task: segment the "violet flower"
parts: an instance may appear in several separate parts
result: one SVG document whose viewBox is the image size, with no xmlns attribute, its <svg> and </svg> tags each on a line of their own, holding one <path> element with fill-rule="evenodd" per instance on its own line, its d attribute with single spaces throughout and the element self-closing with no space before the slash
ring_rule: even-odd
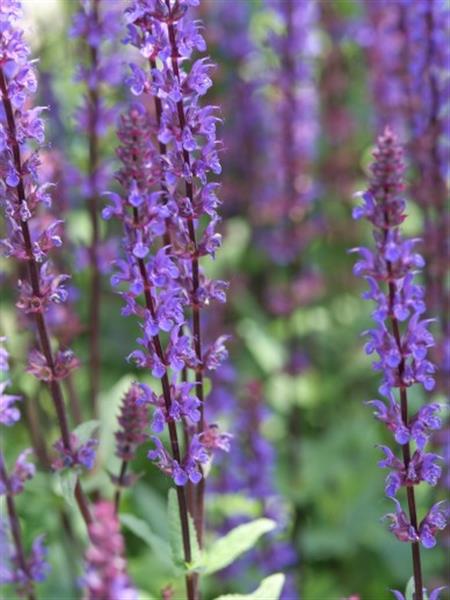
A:
<svg viewBox="0 0 450 600">
<path fill-rule="evenodd" d="M 0 123 L 0 202 L 4 210 L 8 235 L 1 243 L 4 254 L 27 265 L 27 279 L 19 282 L 20 295 L 18 306 L 25 314 L 33 316 L 39 347 L 31 350 L 28 369 L 37 378 L 47 382 L 55 408 L 64 445 L 68 452 L 72 451 L 70 435 L 60 382 L 78 363 L 70 350 L 61 349 L 54 353 L 50 343 L 46 314 L 50 304 L 63 302 L 66 298 L 65 282 L 68 276 L 57 275 L 49 265 L 47 256 L 50 250 L 61 246 L 61 223 L 57 220 L 52 222 L 44 221 L 42 217 L 51 201 L 48 191 L 49 183 L 41 184 L 38 179 L 39 149 L 44 142 L 44 125 L 40 115 L 45 107 L 32 107 L 30 101 L 37 88 L 37 81 L 29 55 L 29 50 L 23 39 L 23 32 L 18 25 L 21 6 L 16 0 L 6 0 L 1 4 L 0 17 L 0 86 L 1 98 Z M 89 521 L 89 513 L 83 493 L 78 483 L 76 497 L 83 516 Z M 41 216 L 36 218 L 38 210 Z"/>
<path fill-rule="evenodd" d="M 86 552 L 85 559 L 85 572 L 82 578 L 82 585 L 85 591 L 84 600 L 137 600 L 138 594 L 127 573 L 127 567 L 124 555 L 124 542 L 120 530 L 120 526 L 112 503 L 105 501 L 99 501 L 94 508 L 94 520 L 89 526 L 90 545 Z"/>
<path fill-rule="evenodd" d="M 10 383 L 8 380 L 0 382 L 0 424 L 10 427 L 20 420 L 20 410 L 14 405 L 21 400 L 21 397 L 16 395 L 7 394 L 6 391 Z M 0 371 L 5 377 L 9 370 L 9 354 L 4 344 L 7 339 L 4 337 L 0 337 Z"/>
<path fill-rule="evenodd" d="M 405 218 L 405 203 L 402 197 L 404 168 L 402 150 L 389 128 L 378 139 L 371 171 L 370 187 L 362 196 L 364 204 L 354 209 L 354 219 L 366 218 L 374 228 L 375 251 L 364 248 L 355 249 L 361 256 L 353 271 L 367 280 L 370 288 L 362 296 L 377 303 L 372 314 L 376 327 L 366 332 L 370 339 L 366 346 L 366 354 L 376 353 L 379 357 L 373 364 L 375 370 L 382 373 L 380 392 L 388 401 L 387 407 L 378 401 L 369 402 L 376 408 L 375 414 L 394 434 L 395 441 L 401 446 L 401 458 L 397 458 L 390 448 L 382 446 L 386 457 L 378 465 L 392 469 L 386 480 L 386 494 L 396 502 L 396 512 L 386 516 L 391 520 L 390 529 L 399 540 L 411 543 L 416 600 L 423 600 L 423 585 L 419 542 L 427 549 L 434 544 L 434 535 L 437 529 L 442 529 L 447 515 L 441 504 L 435 508 L 419 523 L 416 508 L 414 487 L 422 482 L 435 486 L 441 474 L 441 468 L 434 462 L 440 457 L 423 451 L 431 431 L 438 428 L 440 423 L 435 414 L 439 408 L 435 403 L 422 408 L 414 415 L 408 415 L 407 389 L 416 384 L 422 385 L 427 392 L 434 387 L 434 366 L 427 358 L 428 349 L 433 346 L 433 338 L 427 329 L 430 321 L 423 319 L 425 307 L 422 288 L 414 282 L 414 275 L 423 265 L 423 260 L 415 251 L 416 240 L 407 240 L 402 237 L 400 227 Z M 409 516 L 404 512 L 395 496 L 400 488 L 406 488 Z M 416 441 L 417 449 L 412 453 L 410 441 Z M 399 396 L 398 402 L 395 392 L 397 388 Z"/>
</svg>

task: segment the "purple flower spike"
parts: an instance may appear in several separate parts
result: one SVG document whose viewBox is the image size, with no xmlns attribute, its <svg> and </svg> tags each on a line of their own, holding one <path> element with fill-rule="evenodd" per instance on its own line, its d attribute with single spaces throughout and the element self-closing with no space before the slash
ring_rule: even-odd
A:
<svg viewBox="0 0 450 600">
<path fill-rule="evenodd" d="M 448 517 L 448 511 L 439 504 L 432 508 L 422 523 L 418 526 L 414 487 L 422 482 L 434 487 L 441 476 L 441 467 L 436 464 L 440 456 L 424 451 L 431 433 L 440 428 L 441 422 L 437 415 L 441 406 L 436 403 L 424 404 L 413 416 L 408 413 L 408 388 L 416 384 L 422 385 L 426 392 L 433 390 L 435 366 L 427 359 L 428 349 L 434 346 L 434 338 L 428 330 L 431 319 L 422 319 L 425 311 L 424 291 L 415 281 L 416 272 L 423 267 L 424 261 L 415 249 L 418 240 L 403 239 L 400 227 L 405 218 L 405 202 L 402 196 L 404 171 L 402 150 L 392 132 L 388 128 L 378 139 L 371 171 L 370 187 L 362 196 L 363 204 L 355 209 L 353 215 L 357 219 L 365 218 L 372 224 L 375 247 L 374 251 L 364 248 L 355 249 L 361 255 L 353 271 L 368 282 L 369 290 L 362 295 L 377 305 L 372 315 L 376 326 L 365 334 L 370 338 L 365 347 L 367 354 L 377 354 L 372 367 L 383 375 L 380 391 L 388 400 L 388 405 L 378 400 L 368 401 L 376 418 L 385 424 L 401 447 L 402 458 L 397 458 L 390 448 L 381 445 L 385 458 L 378 463 L 380 467 L 390 469 L 385 486 L 386 495 L 396 503 L 396 512 L 386 515 L 391 522 L 389 528 L 399 540 L 413 544 L 413 566 L 415 587 L 420 587 L 423 579 L 420 570 L 420 543 L 428 549 L 436 545 L 435 532 L 444 528 Z M 401 487 L 406 487 L 409 515 L 409 519 L 395 497 Z M 410 448 L 413 442 L 417 449 Z"/>
<path fill-rule="evenodd" d="M 115 218 L 123 223 L 125 257 L 116 262 L 117 271 L 111 280 L 124 300 L 123 315 L 134 315 L 139 321 L 141 329 L 138 345 L 127 358 L 138 367 L 150 370 L 153 376 L 161 381 L 161 393 L 157 393 L 146 386 L 136 403 L 144 414 L 148 404 L 152 406 L 151 430 L 160 435 L 167 427 L 170 440 L 170 452 L 157 437 L 151 437 L 156 447 L 147 454 L 179 486 L 198 483 L 202 477 L 202 465 L 209 461 L 214 449 L 227 449 L 229 440 L 225 434 L 212 435 L 203 417 L 203 377 L 205 371 L 216 369 L 226 356 L 225 335 L 204 349 L 200 325 L 200 310 L 215 301 L 224 302 L 227 283 L 208 279 L 199 263 L 203 256 L 214 257 L 222 239 L 217 230 L 218 184 L 208 179 L 221 171 L 218 155 L 220 144 L 216 137 L 217 107 L 203 105 L 203 97 L 211 86 L 211 64 L 207 58 L 193 59 L 194 52 L 206 49 L 199 24 L 190 18 L 188 7 L 198 3 L 185 0 L 161 2 L 154 0 L 133 0 L 125 11 L 128 33 L 125 41 L 140 52 L 131 64 L 127 83 L 136 99 L 121 116 L 118 128 L 120 144 L 117 154 L 122 166 L 116 176 L 122 190 L 121 195 L 109 194 L 109 205 L 102 211 L 105 219 Z M 183 426 L 187 439 L 183 456 L 178 439 L 178 426 Z M 189 369 L 195 372 L 195 383 L 188 383 L 185 376 Z M 148 109 L 148 97 L 154 105 L 154 117 Z"/>
</svg>

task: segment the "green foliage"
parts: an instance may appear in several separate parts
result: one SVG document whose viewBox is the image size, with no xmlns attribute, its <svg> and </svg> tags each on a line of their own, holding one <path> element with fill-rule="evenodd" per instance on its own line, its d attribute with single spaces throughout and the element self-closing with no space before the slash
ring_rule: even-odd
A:
<svg viewBox="0 0 450 600">
<path fill-rule="evenodd" d="M 76 507 L 76 502 L 74 494 L 77 481 L 78 477 L 76 470 L 70 469 L 65 469 L 60 471 L 55 474 L 55 478 L 57 483 L 57 491 L 64 499 L 70 507 Z"/>
<path fill-rule="evenodd" d="M 201 564 L 203 574 L 211 574 L 224 568 L 232 563 L 243 553 L 251 549 L 262 535 L 272 530 L 276 527 L 276 523 L 269 519 L 261 518 L 242 525 L 238 526 L 212 544 L 204 553 Z"/>
<path fill-rule="evenodd" d="M 270 576 L 264 579 L 256 590 L 249 594 L 233 594 L 221 595 L 214 600 L 278 600 L 280 597 L 284 583 L 285 577 L 283 574 L 279 573 Z"/>
<path fill-rule="evenodd" d="M 120 515 L 120 522 L 135 535 L 144 541 L 148 545 L 152 552 L 164 565 L 171 572 L 176 570 L 176 567 L 174 563 L 171 559 L 171 549 L 168 542 L 153 532 L 146 521 L 142 520 L 131 514 L 124 513 Z"/>
</svg>

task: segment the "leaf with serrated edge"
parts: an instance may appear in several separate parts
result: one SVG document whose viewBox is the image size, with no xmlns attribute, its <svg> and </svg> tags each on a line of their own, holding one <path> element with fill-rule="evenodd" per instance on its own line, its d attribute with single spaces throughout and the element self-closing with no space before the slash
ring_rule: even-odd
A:
<svg viewBox="0 0 450 600">
<path fill-rule="evenodd" d="M 285 580 L 285 576 L 281 573 L 276 573 L 264 579 L 256 590 L 249 594 L 232 594 L 222 595 L 214 599 L 217 600 L 279 600 Z"/>
<path fill-rule="evenodd" d="M 227 534 L 213 543 L 211 547 L 205 552 L 202 563 L 203 570 L 205 574 L 211 574 L 224 568 L 233 562 L 238 556 L 252 548 L 260 537 L 264 534 L 272 530 L 276 527 L 275 521 L 265 518 L 261 518 L 239 526 L 233 529 Z"/>
</svg>

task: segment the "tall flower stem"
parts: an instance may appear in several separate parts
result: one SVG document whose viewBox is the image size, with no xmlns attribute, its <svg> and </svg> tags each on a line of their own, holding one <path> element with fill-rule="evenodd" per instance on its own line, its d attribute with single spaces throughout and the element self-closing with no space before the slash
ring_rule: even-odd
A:
<svg viewBox="0 0 450 600">
<path fill-rule="evenodd" d="M 13 496 L 7 493 L 6 496 L 8 519 L 16 553 L 16 557 L 21 570 L 25 573 L 28 579 L 27 585 L 26 596 L 28 600 L 36 600 L 36 596 L 27 563 L 25 557 L 19 519 L 16 510 Z M 0 451 L 0 478 L 3 482 L 8 480 L 2 453 Z"/>
<path fill-rule="evenodd" d="M 60 382 L 56 379 L 55 364 L 46 322 L 42 312 L 34 312 L 34 317 L 37 330 L 38 341 L 52 376 L 49 382 L 49 388 L 57 417 L 64 448 L 71 452 L 71 445 L 69 427 Z M 22 164 L 20 148 L 17 138 L 14 114 L 3 70 L 0 66 L 0 88 L 2 96 L 2 100 L 6 118 L 15 166 L 19 179 L 16 189 L 19 207 L 25 200 L 25 189 L 22 176 Z M 21 220 L 20 224 L 27 256 L 29 280 L 32 288 L 33 294 L 37 299 L 41 298 L 38 267 L 33 254 L 31 236 L 27 221 Z M 78 480 L 75 490 L 76 500 L 86 525 L 90 523 L 91 519 L 86 497 Z"/>
<path fill-rule="evenodd" d="M 190 563 L 192 558 L 187 504 L 185 491 L 183 487 L 177 485 L 176 489 L 182 533 L 184 556 L 186 562 Z M 138 257 L 137 261 L 139 270 L 142 280 L 144 290 L 145 306 L 150 313 L 153 319 L 157 318 L 151 293 L 151 284 L 148 277 L 144 260 Z M 181 455 L 176 424 L 173 418 L 169 417 L 167 421 L 170 441 L 173 458 L 181 465 Z M 161 378 L 161 383 L 167 415 L 170 415 L 172 402 L 171 401 L 170 382 L 166 371 Z M 159 334 L 155 334 L 152 339 L 153 345 L 156 352 L 163 365 L 168 365 L 160 339 Z M 188 596 L 188 600 L 194 600 L 195 596 L 193 581 L 193 576 L 189 574 L 186 577 L 186 588 Z M 137 208 L 133 208 L 133 217 L 135 225 L 139 225 L 139 213 Z"/>
<path fill-rule="evenodd" d="M 100 321 L 101 280 L 98 259 L 98 248 L 100 240 L 98 206 L 98 196 L 96 186 L 96 176 L 99 163 L 99 143 L 97 131 L 97 123 L 99 116 L 99 91 L 96 85 L 89 88 L 89 115 L 88 120 L 89 142 L 89 149 L 88 176 L 90 185 L 91 195 L 87 200 L 87 204 L 90 216 L 92 229 L 92 236 L 89 254 L 91 271 L 89 324 L 90 340 L 90 394 L 94 417 L 98 418 L 98 395 L 100 371 L 100 341 L 99 337 Z M 90 53 L 91 68 L 94 72 L 98 67 L 98 50 L 96 46 L 90 46 Z M 93 0 L 93 21 L 99 24 L 99 0 Z"/>
<path fill-rule="evenodd" d="M 201 330 L 199 305 L 197 301 L 197 297 L 199 286 L 199 269 L 198 252 L 193 217 L 187 221 L 190 240 L 193 248 L 192 264 L 192 312 L 194 347 L 198 363 L 195 373 L 196 391 L 197 396 L 200 401 L 200 418 L 197 424 L 197 433 L 202 433 L 205 427 L 204 410 L 204 397 Z M 194 518 L 200 549 L 203 545 L 204 511 L 205 478 L 203 477 L 196 487 L 196 498 L 194 514 Z M 172 53 L 171 59 L 173 71 L 177 80 L 181 84 L 178 62 L 179 54 L 177 46 L 175 24 L 169 23 L 168 30 Z M 177 104 L 178 117 L 181 131 L 185 128 L 186 120 L 183 102 L 181 99 Z M 186 181 L 185 186 L 186 194 L 192 206 L 194 203 L 194 191 L 192 182 Z M 186 164 L 190 167 L 190 156 L 187 150 L 183 148 L 183 157 Z M 166 0 L 166 5 L 170 11 L 170 1 Z"/>
</svg>

